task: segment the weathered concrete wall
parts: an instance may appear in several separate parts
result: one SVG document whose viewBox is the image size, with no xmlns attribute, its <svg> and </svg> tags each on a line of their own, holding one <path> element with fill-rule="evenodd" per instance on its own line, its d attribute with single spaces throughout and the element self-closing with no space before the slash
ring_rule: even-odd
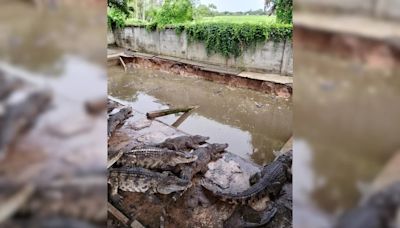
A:
<svg viewBox="0 0 400 228">
<path fill-rule="evenodd" d="M 375 12 L 376 16 L 384 18 L 389 18 L 398 21 L 400 20 L 400 0 L 376 0 L 377 2 Z"/>
<path fill-rule="evenodd" d="M 185 32 L 178 36 L 173 29 L 168 29 L 161 31 L 148 32 L 145 28 L 135 27 L 126 27 L 126 28 L 114 31 L 115 40 L 117 45 L 124 48 L 129 48 L 133 50 L 160 55 L 175 57 L 212 64 L 238 68 L 250 71 L 265 72 L 286 75 L 293 75 L 293 64 L 292 43 L 288 41 L 286 42 L 267 42 L 260 44 L 253 50 L 246 50 L 243 55 L 237 58 L 231 58 L 227 59 L 219 54 L 208 55 L 205 47 L 203 43 L 188 43 Z"/>
<path fill-rule="evenodd" d="M 107 33 L 107 44 L 110 45 L 115 43 L 114 33 L 113 35 L 112 31 L 108 30 Z"/>
<path fill-rule="evenodd" d="M 397 21 L 400 20 L 400 0 L 322 0 L 324 1 L 316 0 L 295 0 L 295 8 L 303 8 L 320 11 L 320 10 L 329 11 L 338 11 L 346 13 L 350 13 L 361 14 L 368 16 L 393 20 Z"/>
</svg>

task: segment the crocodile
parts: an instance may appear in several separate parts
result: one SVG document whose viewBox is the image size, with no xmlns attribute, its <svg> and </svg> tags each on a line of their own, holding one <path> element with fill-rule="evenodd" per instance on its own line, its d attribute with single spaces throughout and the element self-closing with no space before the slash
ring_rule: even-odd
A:
<svg viewBox="0 0 400 228">
<path fill-rule="evenodd" d="M 129 151 L 124 153 L 121 158 L 116 163 L 120 165 L 133 166 L 137 166 L 147 168 L 156 169 L 154 168 L 160 169 L 164 169 L 168 166 L 174 167 L 179 164 L 190 163 L 197 160 L 197 156 L 193 154 L 186 152 L 176 151 L 160 148 L 143 148 L 139 149 L 133 149 Z"/>
<path fill-rule="evenodd" d="M 116 168 L 110 169 L 108 178 L 108 182 L 111 186 L 111 200 L 119 200 L 118 190 L 133 192 L 149 193 L 153 193 L 168 194 L 179 191 L 183 191 L 190 187 L 191 187 L 191 181 L 179 178 L 171 173 L 167 171 L 161 173 L 152 171 L 144 168 L 138 167 L 125 167 L 121 168 Z"/>
<path fill-rule="evenodd" d="M 118 107 L 118 104 L 115 102 L 109 99 L 107 101 L 107 113 L 110 113 L 111 112 Z"/>
<path fill-rule="evenodd" d="M 21 80 L 14 78 L 7 78 L 2 75 L 3 74 L 1 70 L 0 72 L 0 100 L 2 100 L 8 97 L 12 92 L 23 84 Z"/>
<path fill-rule="evenodd" d="M 132 110 L 132 108 L 130 107 L 125 107 L 121 109 L 116 113 L 112 115 L 108 118 L 108 137 L 109 135 L 110 137 L 117 127 L 123 124 L 124 120 L 131 116 Z"/>
<path fill-rule="evenodd" d="M 202 136 L 198 135 L 193 135 L 195 136 L 181 136 L 173 138 L 166 139 L 165 141 L 159 144 L 155 145 L 156 146 L 162 148 L 167 148 L 171 150 L 182 150 L 195 149 L 199 148 L 199 145 L 205 144 L 208 139 L 209 141 L 209 137 Z"/>
<path fill-rule="evenodd" d="M 208 168 L 208 163 L 212 161 L 222 157 L 222 154 L 228 146 L 228 144 L 223 144 L 213 143 L 215 144 L 210 144 L 204 147 L 200 147 L 192 152 L 196 157 L 197 155 L 197 160 L 190 164 L 185 165 L 181 165 L 178 167 L 181 171 L 181 177 L 184 179 L 191 180 L 194 175 L 198 173 L 203 173 L 207 172 Z"/>
<path fill-rule="evenodd" d="M 372 195 L 359 206 L 355 208 L 345 212 L 339 217 L 337 222 L 334 227 L 358 228 L 362 228 L 366 227 L 370 228 L 391 227 L 398 227 L 393 224 L 395 222 L 396 214 L 400 209 L 400 181 L 391 185 L 385 189 L 376 193 Z"/>
<path fill-rule="evenodd" d="M 274 206 L 276 205 L 271 204 L 268 208 L 261 212 L 255 211 L 250 207 L 246 205 L 236 208 L 234 212 L 230 217 L 230 218 L 225 221 L 223 227 L 226 228 L 245 228 L 266 227 L 270 223 L 273 218 L 274 218 L 278 211 L 277 207 Z M 253 221 L 247 221 L 246 218 L 247 217 L 259 218 L 259 222 Z"/>
<path fill-rule="evenodd" d="M 32 127 L 35 123 L 38 116 L 44 112 L 48 107 L 50 103 L 51 99 L 51 93 L 48 91 L 34 91 L 29 93 L 25 92 L 17 92 L 12 94 L 7 101 L 7 103 L 2 107 L 3 111 L 0 115 L 0 156 L 4 155 L 7 148 L 14 141 L 16 137 L 25 132 Z"/>
<path fill-rule="evenodd" d="M 290 170 L 292 163 L 292 151 L 290 151 L 280 156 L 273 162 L 263 167 L 260 180 L 249 188 L 242 192 L 236 193 L 226 193 L 214 190 L 204 179 L 202 182 L 202 186 L 206 189 L 210 191 L 216 196 L 227 202 L 236 204 L 240 204 L 245 205 L 259 200 L 267 196 L 271 199 L 277 198 L 282 187 L 286 182 L 290 180 Z"/>
</svg>

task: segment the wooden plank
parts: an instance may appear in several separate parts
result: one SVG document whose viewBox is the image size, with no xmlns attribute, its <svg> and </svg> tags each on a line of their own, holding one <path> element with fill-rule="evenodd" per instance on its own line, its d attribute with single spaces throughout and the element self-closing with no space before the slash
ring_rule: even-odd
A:
<svg viewBox="0 0 400 228">
<path fill-rule="evenodd" d="M 293 149 L 293 137 L 292 135 L 286 143 L 285 143 L 281 149 L 282 152 L 285 152 L 289 150 Z"/>
<path fill-rule="evenodd" d="M 1 202 L 0 207 L 0 224 L 5 221 L 9 218 L 16 212 L 17 212 L 19 208 L 25 204 L 28 199 L 33 195 L 35 188 L 34 186 L 29 184 L 29 185 L 24 186 L 22 189 L 12 196 L 5 202 Z"/>
<path fill-rule="evenodd" d="M 130 219 L 126 216 L 120 211 L 116 208 L 109 202 L 108 203 L 108 212 L 112 214 L 115 218 L 125 225 L 128 225 Z"/>
<path fill-rule="evenodd" d="M 183 112 L 187 112 L 195 108 L 195 106 L 189 106 L 191 107 L 179 108 L 167 109 L 155 111 L 150 112 L 146 113 L 146 115 L 148 119 L 152 119 L 163 116 L 178 113 Z"/>
<path fill-rule="evenodd" d="M 195 106 L 194 108 L 187 112 L 186 112 L 177 119 L 171 126 L 175 127 L 175 128 L 179 127 L 191 114 L 200 106 Z"/>
<path fill-rule="evenodd" d="M 397 150 L 392 157 L 375 179 L 372 184 L 369 193 L 372 194 L 384 189 L 392 184 L 396 182 L 400 182 L 400 150 Z"/>
<path fill-rule="evenodd" d="M 127 70 L 127 69 L 126 65 L 121 56 L 120 55 L 119 59 L 121 63 L 124 68 L 125 73 Z"/>
</svg>

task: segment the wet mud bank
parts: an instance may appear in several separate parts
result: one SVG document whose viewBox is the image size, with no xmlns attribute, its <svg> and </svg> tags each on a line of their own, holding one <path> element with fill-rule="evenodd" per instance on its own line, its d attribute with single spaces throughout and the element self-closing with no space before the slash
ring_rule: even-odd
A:
<svg viewBox="0 0 400 228">
<path fill-rule="evenodd" d="M 267 80 L 262 78 L 262 76 L 258 77 L 252 77 L 240 76 L 241 71 L 233 69 L 220 68 L 218 67 L 207 65 L 203 65 L 190 61 L 185 61 L 181 59 L 173 58 L 164 58 L 152 55 L 144 54 L 137 55 L 133 52 L 130 54 L 124 54 L 121 56 L 116 56 L 108 59 L 108 66 L 112 65 L 121 64 L 120 57 L 126 65 L 127 68 L 132 67 L 139 67 L 167 72 L 185 76 L 200 77 L 200 78 L 218 83 L 225 84 L 232 87 L 250 89 L 279 97 L 288 98 L 292 96 L 293 92 L 293 85 L 292 80 L 287 80 L 289 81 L 279 79 Z M 288 78 L 290 77 L 278 76 L 274 78 Z"/>
<path fill-rule="evenodd" d="M 366 35 L 355 34 L 326 29 L 321 29 L 299 24 L 296 24 L 296 28 L 294 31 L 294 35 L 296 38 L 296 48 L 299 48 L 313 50 L 318 52 L 327 53 L 364 63 L 373 68 L 381 70 L 390 70 L 394 72 L 400 63 L 400 44 L 396 36 L 391 37 L 379 36 L 379 38 Z"/>
<path fill-rule="evenodd" d="M 109 202 L 123 214 L 123 222 L 116 218 L 114 213 L 109 213 L 108 226 L 121 227 L 132 225 L 150 227 L 240 227 L 258 225 L 265 227 L 286 227 L 291 226 L 292 215 L 291 182 L 291 172 L 278 178 L 282 178 L 278 190 L 279 194 L 261 194 L 250 198 L 243 198 L 224 201 L 216 192 L 221 192 L 225 194 L 236 194 L 252 188 L 259 188 L 258 192 L 268 193 L 270 188 L 263 174 L 260 179 L 253 179 L 254 174 L 258 173 L 265 168 L 229 152 L 229 146 L 219 158 L 206 162 L 206 172 L 195 173 L 193 177 L 186 181 L 190 182 L 186 190 L 167 194 L 156 193 L 151 194 L 137 186 L 141 184 L 134 177 L 126 177 L 134 179 L 133 183 L 140 184 L 131 187 L 130 191 L 120 189 L 117 193 L 121 196 L 120 201 L 115 201 L 109 194 Z M 109 96 L 110 103 L 114 103 L 108 114 L 114 115 L 125 108 L 129 108 L 131 112 L 115 131 L 111 133 L 108 142 L 108 153 L 109 161 L 119 154 L 123 157 L 127 148 L 142 148 L 147 145 L 159 145 L 167 139 L 173 139 L 180 136 L 189 136 L 189 134 L 168 125 L 156 119 L 152 120 L 147 119 L 145 115 L 132 108 L 128 102 L 123 102 Z M 129 169 L 133 171 L 139 167 L 131 167 L 117 162 L 110 166 L 109 173 L 114 172 L 119 169 Z M 147 170 L 155 175 L 166 175 L 164 170 L 150 168 Z M 213 144 L 207 143 L 192 151 L 187 151 L 188 154 L 196 154 L 199 148 L 206 148 Z M 276 160 L 268 164 L 275 166 L 291 168 L 291 157 L 289 166 L 281 166 L 280 161 Z M 181 174 L 171 171 L 166 178 L 181 178 Z M 291 156 L 290 150 L 280 156 Z M 203 158 L 198 157 L 193 164 L 202 161 Z M 193 163 L 188 163 L 182 167 L 190 167 Z M 267 176 L 275 176 L 274 172 Z M 126 159 L 119 161 L 130 162 Z M 120 181 L 119 185 L 126 185 Z M 113 188 L 112 183 L 108 188 Z M 277 170 L 276 174 L 282 172 Z M 286 168 L 281 171 L 286 172 Z"/>
</svg>

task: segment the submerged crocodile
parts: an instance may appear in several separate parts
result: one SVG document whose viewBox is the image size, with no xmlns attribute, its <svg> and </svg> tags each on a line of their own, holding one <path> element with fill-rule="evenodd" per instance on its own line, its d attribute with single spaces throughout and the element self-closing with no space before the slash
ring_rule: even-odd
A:
<svg viewBox="0 0 400 228">
<path fill-rule="evenodd" d="M 125 107 L 121 109 L 116 113 L 112 115 L 108 118 L 108 136 L 111 136 L 118 126 L 123 125 L 121 124 L 125 121 L 124 120 L 131 116 L 132 110 L 132 108 L 130 107 Z"/>
<path fill-rule="evenodd" d="M 119 198 L 118 193 L 118 189 L 131 192 L 152 193 L 168 194 L 179 191 L 183 191 L 191 186 L 191 181 L 182 179 L 176 176 L 169 172 L 165 172 L 161 173 L 152 171 L 144 168 L 137 167 L 131 168 L 125 168 L 111 169 L 109 173 L 108 182 L 111 186 L 111 198 L 114 200 Z"/>
<path fill-rule="evenodd" d="M 366 227 L 370 228 L 393 227 L 397 227 L 395 223 L 396 218 L 396 214 L 400 209 L 400 182 L 396 182 L 398 183 L 393 184 L 387 188 L 381 191 L 376 193 L 368 198 L 365 202 L 356 208 L 348 211 L 343 214 L 338 220 L 335 227 L 358 228 L 362 228 Z"/>
<path fill-rule="evenodd" d="M 158 168 L 162 169 L 168 166 L 174 167 L 179 164 L 188 163 L 195 161 L 198 157 L 196 155 L 186 152 L 175 151 L 166 149 L 156 148 L 143 148 L 139 149 L 133 149 L 129 151 L 124 153 L 117 163 L 117 164 L 129 166 L 137 166 L 147 168 Z"/>
<path fill-rule="evenodd" d="M 213 143 L 215 144 L 210 144 L 205 147 L 201 147 L 193 151 L 193 155 L 197 156 L 197 160 L 190 164 L 186 165 L 182 165 L 179 167 L 181 170 L 181 177 L 188 180 L 191 180 L 194 175 L 198 173 L 204 173 L 206 172 L 208 168 L 208 164 L 212 161 L 222 157 L 222 154 L 228 146 L 228 144 L 223 144 Z"/>
<path fill-rule="evenodd" d="M 292 153 L 291 151 L 280 156 L 273 162 L 265 166 L 261 172 L 261 177 L 259 181 L 246 190 L 242 192 L 236 193 L 226 193 L 218 191 L 213 190 L 204 180 L 202 186 L 213 193 L 215 195 L 223 200 L 231 203 L 248 204 L 259 200 L 267 196 L 271 198 L 276 198 L 281 190 L 282 186 L 291 179 L 290 170 L 292 163 Z"/>
<path fill-rule="evenodd" d="M 166 148 L 172 150 L 180 150 L 197 149 L 200 145 L 204 144 L 208 139 L 209 141 L 209 137 L 202 136 L 198 135 L 193 135 L 195 136 L 181 136 L 173 138 L 166 139 L 165 141 L 159 144 L 155 145 L 156 146 L 162 148 Z"/>
</svg>

